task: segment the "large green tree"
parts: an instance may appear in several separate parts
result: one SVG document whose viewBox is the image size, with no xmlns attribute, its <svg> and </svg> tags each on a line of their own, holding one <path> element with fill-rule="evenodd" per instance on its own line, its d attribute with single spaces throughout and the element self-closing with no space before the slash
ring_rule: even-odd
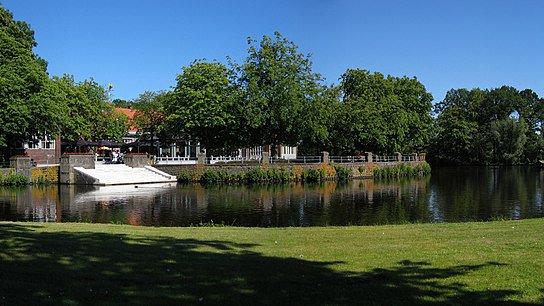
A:
<svg viewBox="0 0 544 306">
<path fill-rule="evenodd" d="M 534 162 L 542 158 L 542 153 L 544 146 L 542 138 L 542 129 L 544 100 L 540 98 L 533 91 L 528 89 L 521 91 L 509 86 L 503 86 L 499 88 L 482 90 L 477 88 L 470 90 L 462 88 L 449 90 L 444 99 L 436 105 L 437 121 L 436 120 L 437 134 L 433 143 L 431 157 L 436 161 L 444 163 L 465 164 L 516 164 Z"/>
<path fill-rule="evenodd" d="M 323 80 L 319 74 L 313 72 L 310 56 L 300 53 L 296 45 L 277 32 L 272 37 L 266 36 L 259 42 L 253 39 L 248 39 L 248 55 L 243 64 L 237 67 L 239 75 L 239 83 L 244 94 L 243 99 L 244 117 L 241 123 L 246 129 L 250 145 L 272 145 L 277 144 L 298 145 L 304 141 L 316 143 L 322 142 L 328 133 L 323 124 L 323 112 L 328 111 L 323 105 L 326 101 L 326 87 L 321 84 Z"/>
<path fill-rule="evenodd" d="M 430 141 L 432 126 L 432 96 L 416 78 L 385 76 L 380 73 L 371 73 L 367 70 L 355 69 L 349 69 L 341 76 L 341 87 L 343 94 L 342 108 L 343 113 L 336 117 L 341 121 L 336 126 L 346 125 L 343 132 L 352 139 L 353 144 L 345 143 L 342 153 L 351 153 L 359 151 L 369 151 L 381 154 L 390 154 L 396 152 L 411 152 L 425 150 Z"/>
<path fill-rule="evenodd" d="M 46 71 L 47 63 L 33 52 L 33 48 L 37 46 L 33 32 L 27 23 L 13 20 L 12 14 L 0 5 L 0 148 L 5 147 L 12 148 L 31 137 L 47 133 L 53 135 L 59 132 L 65 118 L 63 100 L 59 98 L 60 93 L 53 82 L 49 78 Z"/>
<path fill-rule="evenodd" d="M 65 119 L 63 122 L 62 137 L 66 140 L 74 140 L 83 139 L 92 141 L 105 140 L 110 140 L 119 141 L 126 135 L 128 128 L 128 119 L 125 115 L 115 111 L 113 104 L 109 103 L 109 96 L 108 91 L 105 87 L 100 85 L 92 79 L 81 82 L 76 82 L 72 76 L 68 75 L 53 78 L 57 88 L 62 93 L 56 101 L 63 101 L 62 104 L 66 106 L 64 110 L 65 114 Z"/>
<path fill-rule="evenodd" d="M 218 62 L 195 61 L 190 65 L 183 68 L 183 72 L 177 76 L 177 86 L 165 101 L 165 113 L 167 117 L 165 126 L 169 127 L 170 133 L 182 138 L 191 138 L 199 140 L 203 148 L 207 149 L 207 154 L 222 154 L 237 147 L 237 139 L 233 134 L 236 129 L 238 108 L 236 104 L 238 96 L 237 88 L 232 81 L 233 72 L 224 65 Z"/>
</svg>

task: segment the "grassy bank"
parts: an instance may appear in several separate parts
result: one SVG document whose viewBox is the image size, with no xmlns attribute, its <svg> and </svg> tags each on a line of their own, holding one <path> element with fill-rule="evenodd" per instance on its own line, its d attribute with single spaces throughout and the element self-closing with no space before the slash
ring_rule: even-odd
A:
<svg viewBox="0 0 544 306">
<path fill-rule="evenodd" d="M 0 223 L 0 305 L 58 304 L 219 304 L 272 305 L 377 304 L 400 305 L 448 303 L 457 304 L 535 304 L 544 303 L 544 218 L 520 221 L 504 221 L 484 223 L 401 225 L 391 226 L 264 229 L 260 228 L 157 228 L 94 224 L 64 224 Z"/>
</svg>

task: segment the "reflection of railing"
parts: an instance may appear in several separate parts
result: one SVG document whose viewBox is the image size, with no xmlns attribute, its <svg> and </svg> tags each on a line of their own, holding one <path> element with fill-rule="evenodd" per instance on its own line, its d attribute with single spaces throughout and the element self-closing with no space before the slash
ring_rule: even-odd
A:
<svg viewBox="0 0 544 306">
<path fill-rule="evenodd" d="M 402 156 L 401 159 L 401 161 L 405 162 L 416 161 L 417 161 L 417 157 L 415 156 Z"/>
<path fill-rule="evenodd" d="M 154 164 L 164 165 L 173 164 L 196 164 L 197 162 L 197 158 L 193 157 L 171 157 L 165 156 L 167 157 L 155 157 L 154 160 Z"/>
</svg>

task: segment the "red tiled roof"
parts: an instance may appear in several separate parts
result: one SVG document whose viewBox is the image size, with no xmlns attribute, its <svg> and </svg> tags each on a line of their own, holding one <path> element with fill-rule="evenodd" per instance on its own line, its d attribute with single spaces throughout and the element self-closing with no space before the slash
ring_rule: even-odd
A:
<svg viewBox="0 0 544 306">
<path fill-rule="evenodd" d="M 127 108 L 115 108 L 116 111 L 127 116 L 129 119 L 130 126 L 129 128 L 129 132 L 136 132 L 139 130 L 133 125 L 132 121 L 136 112 L 136 110 Z"/>
<path fill-rule="evenodd" d="M 114 109 L 120 113 L 125 114 L 129 119 L 133 119 L 134 115 L 136 111 L 132 109 L 128 108 L 116 108 Z"/>
</svg>

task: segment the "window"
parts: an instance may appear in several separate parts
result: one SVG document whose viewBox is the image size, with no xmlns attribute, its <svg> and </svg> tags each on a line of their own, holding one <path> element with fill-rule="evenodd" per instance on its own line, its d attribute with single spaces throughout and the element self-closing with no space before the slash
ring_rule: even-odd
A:
<svg viewBox="0 0 544 306">
<path fill-rule="evenodd" d="M 32 139 L 25 143 L 24 148 L 27 149 L 55 149 L 55 138 L 49 135 L 44 135 L 46 136 L 36 136 L 32 138 Z"/>
</svg>

